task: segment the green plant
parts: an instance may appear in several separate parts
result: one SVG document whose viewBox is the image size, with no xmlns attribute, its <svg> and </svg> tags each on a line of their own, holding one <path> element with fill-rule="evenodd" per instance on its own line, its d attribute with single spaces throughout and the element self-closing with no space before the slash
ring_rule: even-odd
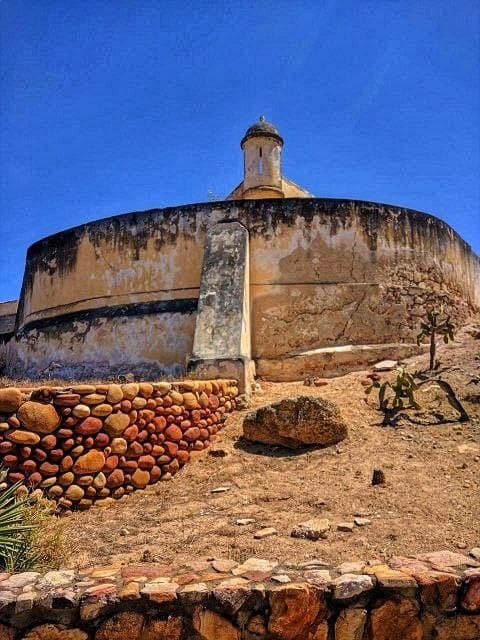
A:
<svg viewBox="0 0 480 640">
<path fill-rule="evenodd" d="M 55 506 L 52 502 L 39 493 L 28 493 L 20 482 L 0 491 L 0 570 L 15 571 L 24 571 L 41 567 L 53 567 L 61 558 L 62 540 L 61 529 L 56 518 L 52 516 Z M 5 480 L 6 474 L 5 470 L 0 470 L 0 484 Z M 21 495 L 22 488 L 25 492 Z"/>
<path fill-rule="evenodd" d="M 405 408 L 412 407 L 418 410 L 419 406 L 416 400 L 414 394 L 418 387 L 413 375 L 403 368 L 399 368 L 394 382 L 385 381 L 381 383 L 377 380 L 373 381 L 371 385 L 364 390 L 368 396 L 374 389 L 378 389 L 379 409 L 384 412 L 394 413 Z M 389 389 L 394 395 L 388 393 Z"/>
<path fill-rule="evenodd" d="M 27 498 L 17 498 L 17 493 L 21 483 L 17 483 L 6 489 L 0 492 L 0 568 L 10 570 L 17 568 L 17 563 L 15 559 L 24 555 L 25 541 L 28 537 L 31 531 L 33 525 L 26 521 L 26 511 L 28 507 L 28 502 Z M 0 480 L 4 479 L 6 475 L 4 471 L 0 471 Z M 23 562 L 20 564 L 23 569 Z"/>
<path fill-rule="evenodd" d="M 442 336 L 445 344 L 454 340 L 454 333 L 455 327 L 450 321 L 450 316 L 442 317 L 442 311 L 438 312 L 432 310 L 427 312 L 424 319 L 421 323 L 421 330 L 417 336 L 417 344 L 419 345 L 426 336 L 430 341 L 430 355 L 429 370 L 435 369 L 438 364 L 436 360 L 436 342 L 437 336 Z"/>
</svg>

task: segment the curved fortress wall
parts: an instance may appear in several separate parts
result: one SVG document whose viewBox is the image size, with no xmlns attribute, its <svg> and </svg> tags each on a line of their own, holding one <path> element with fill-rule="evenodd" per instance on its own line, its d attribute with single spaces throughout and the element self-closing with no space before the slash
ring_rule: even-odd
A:
<svg viewBox="0 0 480 640">
<path fill-rule="evenodd" d="M 480 305 L 480 260 L 449 226 L 433 216 L 401 208 L 367 202 L 302 198 L 298 199 L 225 201 L 123 215 L 87 224 L 40 241 L 29 249 L 16 329 L 17 373 L 40 375 L 46 371 L 64 376 L 111 375 L 129 371 L 145 376 L 182 375 L 193 346 L 198 303 L 207 234 L 235 220 L 248 230 L 249 281 L 251 354 L 262 372 L 275 378 L 282 369 L 295 378 L 295 370 L 286 366 L 292 357 L 306 357 L 315 350 L 346 345 L 385 345 L 412 344 L 420 319 L 428 305 L 443 306 L 459 325 Z M 226 298 L 227 277 L 219 291 L 211 291 L 203 284 L 207 300 Z M 213 338 L 222 331 L 221 323 L 212 330 Z"/>
</svg>

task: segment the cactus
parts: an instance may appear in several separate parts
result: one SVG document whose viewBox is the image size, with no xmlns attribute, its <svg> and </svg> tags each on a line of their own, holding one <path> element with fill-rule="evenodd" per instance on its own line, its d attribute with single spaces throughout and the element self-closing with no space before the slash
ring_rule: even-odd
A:
<svg viewBox="0 0 480 640">
<path fill-rule="evenodd" d="M 455 327 L 450 321 L 450 316 L 442 317 L 442 311 L 438 312 L 432 310 L 427 312 L 423 322 L 421 322 L 421 330 L 417 336 L 417 344 L 419 345 L 425 337 L 429 337 L 430 341 L 430 355 L 429 370 L 433 370 L 438 367 L 438 361 L 436 361 L 436 340 L 437 336 L 442 336 L 445 344 L 454 340 L 454 333 Z"/>
<path fill-rule="evenodd" d="M 408 372 L 405 368 L 398 368 L 396 378 L 394 382 L 385 381 L 381 383 L 377 380 L 373 381 L 371 385 L 364 390 L 368 396 L 374 389 L 378 389 L 379 409 L 389 415 L 389 422 L 394 414 L 400 410 L 411 407 L 412 408 L 418 409 L 419 405 L 416 400 L 414 394 L 418 387 L 413 375 Z M 386 394 L 389 389 L 393 392 L 393 396 Z"/>
</svg>

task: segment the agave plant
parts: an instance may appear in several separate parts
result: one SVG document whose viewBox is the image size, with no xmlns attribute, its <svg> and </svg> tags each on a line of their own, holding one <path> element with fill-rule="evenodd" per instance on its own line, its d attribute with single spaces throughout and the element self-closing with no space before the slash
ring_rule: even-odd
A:
<svg viewBox="0 0 480 640">
<path fill-rule="evenodd" d="M 28 497 L 18 498 L 17 493 L 21 483 L 17 483 L 0 492 L 0 567 L 9 570 L 23 568 L 27 561 L 22 560 L 28 546 L 28 535 L 35 526 L 28 523 L 26 517 L 29 501 Z M 5 471 L 0 470 L 0 483 L 3 481 L 6 475 Z"/>
</svg>

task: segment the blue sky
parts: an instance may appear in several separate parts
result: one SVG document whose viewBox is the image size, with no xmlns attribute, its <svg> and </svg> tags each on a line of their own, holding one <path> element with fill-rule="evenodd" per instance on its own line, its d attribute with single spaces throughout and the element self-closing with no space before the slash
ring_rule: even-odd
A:
<svg viewBox="0 0 480 640">
<path fill-rule="evenodd" d="M 318 196 L 348 197 L 392 203 L 431 212 L 446 220 L 480 253 L 480 5 L 475 1 L 414 0 L 275 1 L 165 0 L 4 0 L 0 5 L 1 62 L 0 67 L 0 300 L 18 297 L 27 246 L 41 237 L 86 221 L 122 212 L 207 200 L 211 192 L 223 197 L 241 180 L 242 165 L 239 142 L 246 128 L 262 114 L 275 123 L 285 139 L 284 173 Z"/>
</svg>

